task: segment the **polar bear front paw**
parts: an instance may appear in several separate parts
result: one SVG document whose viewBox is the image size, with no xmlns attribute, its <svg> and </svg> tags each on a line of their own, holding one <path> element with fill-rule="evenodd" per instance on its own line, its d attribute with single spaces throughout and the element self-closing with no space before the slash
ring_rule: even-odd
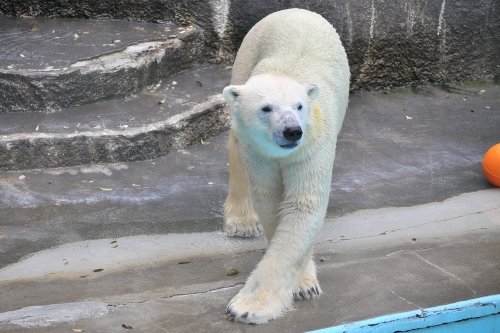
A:
<svg viewBox="0 0 500 333">
<path fill-rule="evenodd" d="M 228 217 L 225 221 L 223 230 L 227 236 L 234 237 L 244 237 L 246 238 L 259 236 L 263 234 L 263 228 L 258 219 L 247 219 L 239 217 Z"/>
<path fill-rule="evenodd" d="M 305 273 L 302 278 L 297 288 L 294 292 L 294 300 L 309 300 L 319 298 L 322 293 L 319 283 L 315 275 L 307 273 Z"/>
<path fill-rule="evenodd" d="M 230 301 L 226 309 L 226 313 L 229 320 L 250 324 L 260 324 L 265 323 L 280 316 L 287 311 L 290 306 L 288 306 L 277 297 L 273 297 L 270 293 L 261 292 L 251 293 L 244 293 L 240 292 Z"/>
</svg>

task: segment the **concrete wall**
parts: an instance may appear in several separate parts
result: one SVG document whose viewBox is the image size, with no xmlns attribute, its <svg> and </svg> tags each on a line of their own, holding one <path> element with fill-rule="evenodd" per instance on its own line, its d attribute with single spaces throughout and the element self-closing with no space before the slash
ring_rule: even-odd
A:
<svg viewBox="0 0 500 333">
<path fill-rule="evenodd" d="M 0 0 L 0 13 L 10 15 L 57 16 L 98 18 L 107 17 L 135 20 L 154 21 L 174 21 L 178 23 L 195 23 L 203 29 L 206 43 L 209 47 L 211 60 L 231 60 L 246 32 L 260 19 L 273 11 L 293 7 L 301 7 L 320 13 L 332 23 L 341 36 L 348 54 L 352 72 L 352 89 L 371 89 L 395 86 L 447 82 L 452 81 L 498 77 L 500 62 L 500 0 L 455 1 L 449 0 L 403 0 L 399 1 L 369 0 L 257 0 L 253 1 L 237 0 L 189 0 L 185 1 L 165 0 L 113 0 L 97 2 L 89 0 L 82 1 L 60 0 Z"/>
</svg>

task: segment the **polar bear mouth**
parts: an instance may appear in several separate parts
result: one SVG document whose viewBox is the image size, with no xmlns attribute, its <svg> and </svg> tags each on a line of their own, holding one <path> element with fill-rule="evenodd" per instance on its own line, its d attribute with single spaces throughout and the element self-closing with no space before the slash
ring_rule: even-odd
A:
<svg viewBox="0 0 500 333">
<path fill-rule="evenodd" d="M 281 148 L 288 149 L 292 149 L 298 146 L 298 144 L 296 143 L 290 143 L 286 144 L 280 145 Z"/>
</svg>

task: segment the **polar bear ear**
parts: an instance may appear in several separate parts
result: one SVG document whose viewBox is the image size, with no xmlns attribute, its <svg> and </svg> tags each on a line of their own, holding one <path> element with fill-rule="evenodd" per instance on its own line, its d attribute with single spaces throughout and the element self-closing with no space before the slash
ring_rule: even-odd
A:
<svg viewBox="0 0 500 333">
<path fill-rule="evenodd" d="M 315 84 L 308 84 L 305 86 L 307 93 L 307 94 L 311 101 L 315 99 L 318 96 L 319 92 L 319 87 Z"/>
<path fill-rule="evenodd" d="M 223 91 L 223 94 L 227 102 L 232 102 L 236 101 L 241 94 L 241 86 L 231 85 L 226 87 L 225 87 Z"/>
</svg>

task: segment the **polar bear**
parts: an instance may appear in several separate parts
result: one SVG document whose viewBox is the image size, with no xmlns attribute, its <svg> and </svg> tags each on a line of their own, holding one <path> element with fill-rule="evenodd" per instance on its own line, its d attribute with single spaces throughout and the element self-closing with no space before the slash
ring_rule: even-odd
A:
<svg viewBox="0 0 500 333">
<path fill-rule="evenodd" d="M 330 23 L 318 14 L 303 9 L 289 9 L 270 14 L 255 25 L 245 37 L 237 54 L 232 71 L 231 85 L 224 88 L 223 93 L 231 111 L 231 126 L 229 138 L 229 192 L 224 207 L 224 229 L 227 235 L 246 237 L 256 236 L 264 232 L 269 242 L 267 251 L 240 291 L 228 304 L 226 312 L 231 320 L 247 323 L 263 323 L 280 316 L 292 307 L 293 299 L 314 299 L 322 293 L 316 275 L 316 270 L 312 255 L 313 243 L 322 225 L 328 204 L 337 137 L 344 117 L 348 101 L 350 73 L 346 55 L 338 35 Z"/>
</svg>

